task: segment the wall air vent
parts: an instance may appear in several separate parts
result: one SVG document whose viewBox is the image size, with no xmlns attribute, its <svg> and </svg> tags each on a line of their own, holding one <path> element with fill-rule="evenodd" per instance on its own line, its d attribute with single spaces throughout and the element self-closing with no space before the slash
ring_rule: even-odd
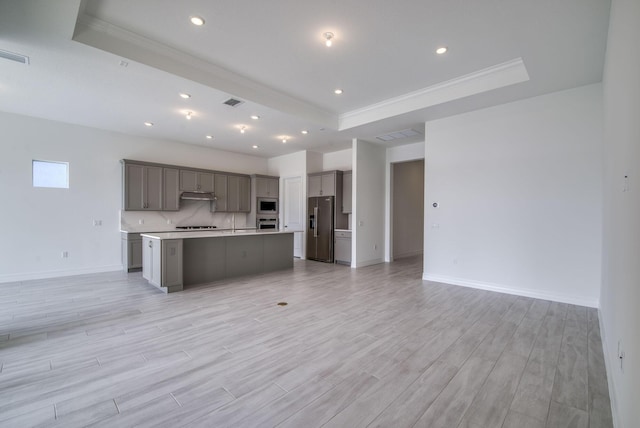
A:
<svg viewBox="0 0 640 428">
<path fill-rule="evenodd" d="M 29 64 L 29 58 L 28 56 L 10 52 L 2 50 L 0 50 L 0 58 L 2 58 L 21 63 L 27 65 Z"/>
<path fill-rule="evenodd" d="M 401 130 L 382 135 L 376 136 L 376 138 L 382 141 L 386 142 L 398 139 L 402 139 L 422 135 L 422 132 L 411 129 L 404 129 L 406 130 Z"/>
<path fill-rule="evenodd" d="M 231 98 L 230 98 L 222 103 L 231 107 L 236 107 L 244 102 L 242 101 L 237 99 Z"/>
</svg>

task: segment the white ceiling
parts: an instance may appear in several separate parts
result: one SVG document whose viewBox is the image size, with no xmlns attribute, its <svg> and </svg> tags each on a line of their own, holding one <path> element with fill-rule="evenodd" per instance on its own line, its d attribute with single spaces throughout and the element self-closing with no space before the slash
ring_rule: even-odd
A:
<svg viewBox="0 0 640 428">
<path fill-rule="evenodd" d="M 414 137 L 383 143 L 374 137 L 407 128 L 422 130 L 425 121 L 492 105 L 602 81 L 610 0 L 404 0 L 396 3 L 386 0 L 313 1 L 295 0 L 249 1 L 245 0 L 193 1 L 157 0 L 2 0 L 0 4 L 0 50 L 29 55 L 29 66 L 0 58 L 0 110 L 142 136 L 167 139 L 267 157 L 303 150 L 332 151 L 349 147 L 355 137 L 391 146 L 421 140 Z M 332 48 L 324 47 L 322 34 L 328 30 L 336 34 Z M 245 102 L 233 109 L 221 103 L 232 96 Z M 193 14 L 205 18 L 205 25 L 197 28 L 188 21 Z M 438 46 L 448 46 L 448 54 L 435 55 Z M 187 101 L 178 96 L 179 91 L 193 95 Z M 183 113 L 193 111 L 193 119 L 187 122 Z M 332 92 L 338 87 L 345 91 L 339 96 Z M 241 125 L 248 127 L 244 135 L 238 131 Z M 281 142 L 282 135 L 290 137 L 286 145 Z M 145 120 L 155 123 L 153 127 L 144 127 Z M 249 119 L 252 114 L 261 116 L 260 120 Z"/>
</svg>

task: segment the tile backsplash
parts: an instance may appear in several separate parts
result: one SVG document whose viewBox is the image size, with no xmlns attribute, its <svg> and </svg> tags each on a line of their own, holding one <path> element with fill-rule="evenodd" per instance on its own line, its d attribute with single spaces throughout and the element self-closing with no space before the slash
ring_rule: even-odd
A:
<svg viewBox="0 0 640 428">
<path fill-rule="evenodd" d="M 128 232 L 152 232 L 171 231 L 175 230 L 176 226 L 215 226 L 222 229 L 230 229 L 234 227 L 234 219 L 236 228 L 255 227 L 255 225 L 247 225 L 247 220 L 248 214 L 244 213 L 211 213 L 209 202 L 197 201 L 181 201 L 180 211 L 120 211 L 120 230 Z"/>
</svg>

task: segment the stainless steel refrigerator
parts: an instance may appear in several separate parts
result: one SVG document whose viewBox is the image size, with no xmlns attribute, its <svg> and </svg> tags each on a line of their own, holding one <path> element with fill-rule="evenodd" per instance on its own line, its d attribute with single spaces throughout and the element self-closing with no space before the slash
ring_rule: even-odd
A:
<svg viewBox="0 0 640 428">
<path fill-rule="evenodd" d="M 312 197 L 308 198 L 307 247 L 306 255 L 307 259 L 325 262 L 334 262 L 334 256 L 333 240 L 334 230 L 334 196 L 328 197 Z"/>
</svg>

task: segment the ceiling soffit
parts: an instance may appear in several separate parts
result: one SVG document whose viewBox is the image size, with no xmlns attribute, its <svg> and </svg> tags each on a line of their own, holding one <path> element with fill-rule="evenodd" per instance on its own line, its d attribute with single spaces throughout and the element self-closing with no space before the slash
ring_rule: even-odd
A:
<svg viewBox="0 0 640 428">
<path fill-rule="evenodd" d="M 314 105 L 291 96 L 204 60 L 84 13 L 80 12 L 73 35 L 73 40 L 207 86 L 239 98 L 251 101 L 312 122 L 329 129 L 344 130 L 455 100 L 529 80 L 529 75 L 523 61 L 519 58 L 386 100 L 341 114 L 328 112 Z"/>
</svg>

